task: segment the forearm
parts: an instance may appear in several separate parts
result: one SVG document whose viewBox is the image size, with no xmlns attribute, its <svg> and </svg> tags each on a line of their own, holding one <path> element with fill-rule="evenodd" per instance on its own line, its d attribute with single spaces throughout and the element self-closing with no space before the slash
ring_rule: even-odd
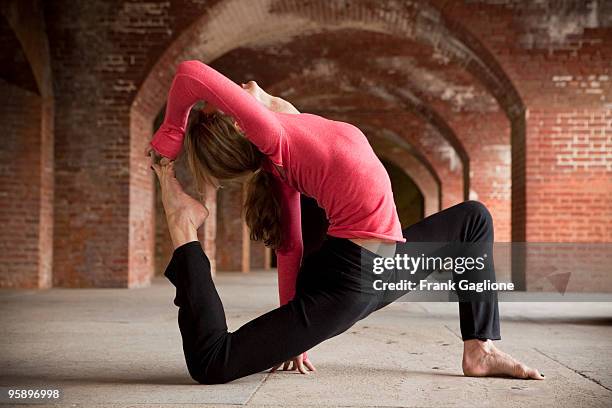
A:
<svg viewBox="0 0 612 408">
<path fill-rule="evenodd" d="M 204 99 L 202 90 L 205 89 L 200 82 L 189 76 L 181 74 L 179 70 L 172 83 L 168 96 L 165 113 L 164 121 L 154 136 L 151 145 L 161 154 L 172 159 L 176 157 L 181 149 L 186 128 L 189 113 L 193 105 L 201 99 Z"/>
<path fill-rule="evenodd" d="M 281 305 L 286 303 L 293 299 L 296 289 L 296 283 L 303 255 L 303 244 L 301 230 L 301 220 L 300 193 L 280 180 L 276 180 L 275 187 L 279 190 L 274 193 L 279 194 L 281 205 L 282 245 L 276 250 L 277 258 L 278 274 L 279 296 Z"/>
<path fill-rule="evenodd" d="M 284 305 L 294 298 L 296 290 L 296 283 L 301 261 L 301 254 L 297 253 L 284 255 L 277 253 L 278 273 L 278 288 L 280 305 Z"/>
<path fill-rule="evenodd" d="M 301 265 L 303 253 L 303 244 L 301 234 L 301 218 L 299 214 L 295 215 L 295 210 L 300 211 L 299 207 L 294 208 L 293 217 L 283 217 L 282 221 L 285 229 L 284 237 L 285 241 L 280 249 L 276 250 L 277 259 L 278 277 L 279 300 L 281 305 L 288 303 L 295 295 L 297 278 Z"/>
</svg>

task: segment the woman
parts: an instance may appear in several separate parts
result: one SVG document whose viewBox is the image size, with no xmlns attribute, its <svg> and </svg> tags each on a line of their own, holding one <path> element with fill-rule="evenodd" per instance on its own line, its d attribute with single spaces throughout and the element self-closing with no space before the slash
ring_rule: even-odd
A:
<svg viewBox="0 0 612 408">
<path fill-rule="evenodd" d="M 438 213 L 402 231 L 394 203 L 389 177 L 362 133 L 353 125 L 299 112 L 289 103 L 266 93 L 253 82 L 240 87 L 210 67 L 198 61 L 187 61 L 180 64 L 170 90 L 164 123 L 156 133 L 147 152 L 154 150 L 164 158 L 153 166 L 161 185 L 162 199 L 175 251 L 165 274 L 176 287 L 175 303 L 179 308 L 179 323 L 188 370 L 196 381 L 207 384 L 223 383 L 279 365 L 305 373 L 316 370 L 305 353 L 313 346 L 345 331 L 355 323 L 399 296 L 364 291 L 360 266 L 378 256 L 393 256 L 398 242 L 451 242 L 482 243 L 492 247 L 493 229 L 490 215 L 481 204 L 474 202 L 463 203 Z M 173 160 L 182 148 L 190 109 L 199 100 L 208 102 L 208 111 L 199 113 L 186 136 L 185 144 L 190 166 L 199 185 L 251 175 L 245 208 L 252 237 L 275 249 L 278 261 L 280 307 L 251 321 L 232 333 L 228 332 L 223 307 L 211 278 L 209 261 L 198 242 L 196 230 L 206 220 L 207 212 L 204 206 L 184 192 L 174 176 Z M 497 300 L 490 302 L 460 302 L 461 329 L 464 342 L 463 371 L 468 376 L 506 375 L 521 378 L 543 379 L 543 375 L 498 350 L 490 340 L 500 339 Z M 319 249 L 302 260 L 300 193 L 313 197 L 324 210 L 329 221 L 327 237 Z"/>
</svg>

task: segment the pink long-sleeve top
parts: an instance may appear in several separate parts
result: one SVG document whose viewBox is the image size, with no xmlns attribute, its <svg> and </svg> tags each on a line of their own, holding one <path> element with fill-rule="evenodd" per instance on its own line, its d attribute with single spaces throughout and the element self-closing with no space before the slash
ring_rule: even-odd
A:
<svg viewBox="0 0 612 408">
<path fill-rule="evenodd" d="M 179 64 L 169 93 L 164 122 L 155 134 L 151 144 L 158 153 L 173 160 L 181 152 L 189 111 L 197 101 L 204 100 L 234 118 L 245 135 L 268 158 L 263 169 L 273 173 L 277 182 L 275 192 L 281 199 L 283 242 L 277 250 L 278 280 L 280 303 L 285 304 L 294 297 L 296 280 L 301 263 L 303 251 L 300 210 L 300 193 L 314 198 L 325 211 L 329 224 L 328 235 L 341 238 L 381 239 L 405 242 L 395 206 L 390 180 L 382 164 L 376 156 L 363 133 L 353 125 L 307 113 L 295 114 L 273 112 L 239 86 L 209 66 L 199 61 L 186 61 Z M 284 177 L 278 172 L 277 166 L 283 169 Z"/>
</svg>

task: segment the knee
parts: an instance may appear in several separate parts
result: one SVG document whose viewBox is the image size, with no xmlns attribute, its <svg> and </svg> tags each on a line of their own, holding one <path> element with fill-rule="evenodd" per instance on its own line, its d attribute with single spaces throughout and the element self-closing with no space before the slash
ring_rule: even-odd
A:
<svg viewBox="0 0 612 408">
<path fill-rule="evenodd" d="M 488 224 L 492 226 L 493 222 L 491 213 L 486 206 L 482 203 L 478 201 L 473 200 L 469 200 L 460 204 L 463 208 L 463 209 L 469 213 L 469 215 L 474 216 L 484 221 Z"/>
<path fill-rule="evenodd" d="M 188 370 L 190 375 L 193 380 L 200 384 L 205 385 L 223 384 L 229 382 L 234 379 L 230 375 L 229 371 L 223 367 L 215 367 L 215 364 L 210 365 L 205 369 L 201 368 L 207 366 L 206 364 L 202 364 L 197 367 L 188 365 Z"/>
<path fill-rule="evenodd" d="M 202 385 L 207 385 L 224 384 L 231 381 L 232 379 L 226 371 L 227 370 L 218 370 L 212 371 L 208 370 L 207 372 L 190 373 L 193 380 Z"/>
<path fill-rule="evenodd" d="M 226 343 L 225 339 L 229 336 L 228 332 L 223 338 L 218 341 L 219 349 L 208 348 L 198 352 L 189 353 L 185 353 L 188 372 L 193 380 L 200 384 L 210 385 L 215 384 L 223 384 L 231 381 L 236 378 L 232 376 L 228 363 L 223 357 L 229 354 L 222 346 Z"/>
</svg>

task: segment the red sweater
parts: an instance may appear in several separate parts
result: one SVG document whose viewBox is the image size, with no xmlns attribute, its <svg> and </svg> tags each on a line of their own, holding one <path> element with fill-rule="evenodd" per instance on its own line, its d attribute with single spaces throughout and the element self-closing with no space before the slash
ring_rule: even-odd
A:
<svg viewBox="0 0 612 408">
<path fill-rule="evenodd" d="M 329 222 L 328 235 L 344 238 L 381 239 L 405 242 L 396 210 L 390 180 L 386 171 L 372 149 L 363 133 L 356 127 L 348 123 L 330 120 L 313 114 L 293 114 L 273 112 L 239 86 L 212 68 L 198 61 L 186 61 L 179 64 L 169 93 L 164 123 L 155 134 L 151 146 L 162 155 L 174 160 L 181 150 L 190 108 L 199 100 L 205 100 L 235 119 L 247 138 L 269 158 L 263 169 L 273 173 L 277 181 L 276 192 L 281 197 L 282 209 L 283 243 L 277 251 L 279 292 L 281 304 L 287 303 L 295 295 L 295 283 L 301 263 L 303 248 L 301 233 L 300 193 L 314 198 L 325 211 Z M 283 168 L 286 179 L 282 179 L 272 163 Z"/>
</svg>

